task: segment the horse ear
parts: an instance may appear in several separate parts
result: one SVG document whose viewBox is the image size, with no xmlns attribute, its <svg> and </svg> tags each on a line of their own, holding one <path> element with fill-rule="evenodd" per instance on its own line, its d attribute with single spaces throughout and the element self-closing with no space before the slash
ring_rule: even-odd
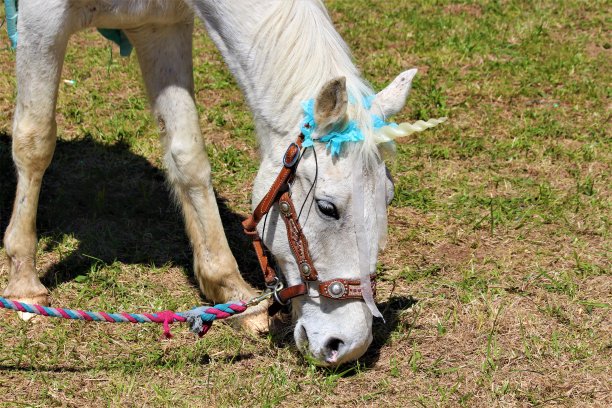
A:
<svg viewBox="0 0 612 408">
<path fill-rule="evenodd" d="M 373 113 L 378 114 L 385 118 L 393 115 L 399 112 L 403 107 L 410 91 L 413 79 L 417 72 L 417 68 L 413 68 L 402 73 L 395 78 L 395 80 L 384 89 L 377 94 L 372 103 L 372 107 Z M 374 111 L 379 109 L 379 112 Z"/>
<path fill-rule="evenodd" d="M 348 103 L 348 97 L 346 87 L 346 77 L 338 77 L 325 84 L 316 99 L 314 109 L 315 119 L 318 129 L 322 130 L 329 126 L 337 123 L 346 119 Z"/>
</svg>

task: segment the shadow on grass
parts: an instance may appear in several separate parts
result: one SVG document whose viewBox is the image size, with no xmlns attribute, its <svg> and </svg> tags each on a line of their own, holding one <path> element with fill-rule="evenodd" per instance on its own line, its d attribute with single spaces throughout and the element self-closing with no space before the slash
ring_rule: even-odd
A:
<svg viewBox="0 0 612 408">
<path fill-rule="evenodd" d="M 199 359 L 198 361 L 200 365 L 208 365 L 213 362 L 217 362 L 225 364 L 236 364 L 243 361 L 252 359 L 256 356 L 252 353 L 240 353 L 235 355 L 231 355 L 216 356 L 213 358 L 208 354 L 206 354 Z"/>
<path fill-rule="evenodd" d="M 50 267 L 42 278 L 42 283 L 51 289 L 80 275 L 86 275 L 95 263 L 102 261 L 107 264 L 117 261 L 127 264 L 178 265 L 188 271 L 192 284 L 197 287 L 192 274 L 192 256 L 180 212 L 170 196 L 163 172 L 122 144 L 111 146 L 101 144 L 91 140 L 58 141 L 54 158 L 43 180 L 38 213 L 37 226 L 40 241 L 46 244 L 43 249 L 48 252 L 55 251 L 61 258 Z M 245 275 L 245 279 L 255 286 L 260 285 L 261 278 L 257 273 L 257 261 L 249 241 L 242 233 L 242 216 L 231 211 L 220 197 L 218 203 L 230 245 L 242 271 L 254 271 Z M 10 137 L 5 133 L 0 133 L 0 232 L 3 236 L 9 221 L 15 192 L 15 172 L 11 158 Z"/>
<path fill-rule="evenodd" d="M 360 360 L 368 367 L 373 366 L 380 358 L 381 349 L 387 344 L 392 333 L 397 330 L 400 325 L 406 325 L 407 323 L 403 322 L 401 318 L 402 313 L 414 305 L 419 301 L 411 296 L 393 296 L 385 302 L 377 304 L 383 315 L 385 322 L 380 319 L 375 319 L 373 326 L 373 342 L 365 356 Z"/>
<path fill-rule="evenodd" d="M 176 364 L 184 364 L 184 361 L 179 362 L 165 359 L 154 360 L 144 363 L 136 361 L 132 362 L 124 356 L 118 357 L 120 358 L 107 360 L 106 364 L 94 363 L 89 364 L 81 362 L 77 365 L 63 364 L 52 365 L 38 364 L 29 365 L 24 363 L 18 365 L 0 364 L 0 372 L 34 372 L 38 374 L 84 373 L 93 370 L 116 371 L 125 371 L 125 365 L 129 362 L 132 369 L 139 367 L 143 368 L 148 367 L 153 368 L 166 367 L 170 367 Z M 205 366 L 214 362 L 225 364 L 236 364 L 240 362 L 254 358 L 254 353 L 243 353 L 234 355 L 215 356 L 213 359 L 208 353 L 191 362 L 200 366 Z"/>
<path fill-rule="evenodd" d="M 97 367 L 84 365 L 76 367 L 77 366 L 63 366 L 65 365 L 51 366 L 42 365 L 30 366 L 24 365 L 20 366 L 4 365 L 0 365 L 0 372 L 30 372 L 38 374 L 43 374 L 48 373 L 52 374 L 71 373 L 79 373 L 86 372 L 90 370 L 95 369 Z"/>
</svg>

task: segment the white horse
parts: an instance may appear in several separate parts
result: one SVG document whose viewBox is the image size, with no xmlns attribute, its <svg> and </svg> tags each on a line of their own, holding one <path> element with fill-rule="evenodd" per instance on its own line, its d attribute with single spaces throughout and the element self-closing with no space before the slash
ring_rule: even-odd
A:
<svg viewBox="0 0 612 408">
<path fill-rule="evenodd" d="M 4 241 L 9 267 L 9 281 L 3 296 L 31 303 L 48 304 L 48 291 L 39 280 L 36 269 L 36 214 L 42 177 L 51 160 L 56 142 L 55 110 L 60 76 L 68 38 L 74 33 L 87 27 L 122 28 L 136 49 L 150 103 L 160 129 L 168 177 L 182 210 L 193 251 L 195 276 L 206 298 L 216 302 L 249 298 L 257 294 L 242 278 L 224 233 L 211 183 L 211 169 L 198 123 L 192 71 L 192 37 L 194 14 L 200 17 L 242 89 L 253 112 L 261 153 L 261 165 L 254 183 L 253 204 L 259 203 L 280 169 L 285 149 L 299 134 L 304 117 L 301 102 L 315 98 L 316 139 L 331 129 L 340 129 L 352 120 L 358 124 L 366 140 L 345 143 L 340 155 L 332 155 L 323 142 L 306 151 L 290 189 L 295 205 L 307 208 L 301 221 L 320 280 L 335 278 L 361 279 L 362 287 L 370 287 L 363 276 L 375 271 L 376 259 L 386 227 L 386 205 L 392 197 L 393 187 L 381 168 L 385 169 L 375 140 L 409 133 L 402 127 L 375 132 L 371 113 L 386 117 L 399 111 L 404 105 L 415 70 L 406 71 L 373 99 L 371 111 L 366 100 L 374 94 L 352 62 L 348 48 L 334 28 L 322 1 L 316 0 L 28 0 L 19 2 L 17 64 L 16 68 L 18 89 L 13 129 L 13 155 L 18 177 L 15 203 Z M 378 312 L 365 288 L 364 300 L 333 300 L 311 293 L 293 300 L 296 345 L 322 365 L 338 364 L 361 357 L 372 341 L 372 316 Z M 276 207 L 269 213 L 264 240 L 290 286 L 302 281 Z M 268 321 L 261 312 L 245 319 L 250 328 L 265 329 Z M 314 194 L 307 194 L 315 182 Z"/>
</svg>

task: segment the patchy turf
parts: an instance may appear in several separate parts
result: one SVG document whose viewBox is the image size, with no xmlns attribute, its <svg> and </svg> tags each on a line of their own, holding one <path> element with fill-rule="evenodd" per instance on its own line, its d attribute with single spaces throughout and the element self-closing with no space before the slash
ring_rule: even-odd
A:
<svg viewBox="0 0 612 408">
<path fill-rule="evenodd" d="M 316 368 L 298 356 L 289 337 L 256 338 L 220 323 L 200 341 L 177 327 L 172 341 L 159 341 L 160 327 L 131 327 L 40 319 L 35 324 L 21 322 L 12 314 L 0 313 L 0 400 L 3 406 L 348 406 L 607 406 L 611 399 L 612 294 L 610 228 L 611 201 L 610 72 L 610 17 L 606 2 L 432 2 L 336 0 L 328 2 L 333 18 L 368 79 L 379 89 L 403 69 L 417 66 L 420 70 L 402 120 L 449 115 L 449 123 L 399 143 L 397 157 L 390 165 L 396 181 L 396 197 L 390 209 L 390 243 L 380 259 L 380 304 L 388 323 L 376 325 L 375 344 L 361 362 L 330 371 Z M 39 269 L 56 305 L 96 309 L 154 310 L 188 308 L 202 301 L 191 277 L 190 252 L 179 216 L 164 186 L 157 135 L 148 113 L 135 58 L 125 60 L 92 30 L 72 38 L 62 78 L 76 80 L 75 86 L 61 82 L 57 120 L 60 139 L 53 162 L 44 181 L 39 216 Z M 223 214 L 231 244 L 244 271 L 256 270 L 247 241 L 239 235 L 239 221 L 249 209 L 249 190 L 258 162 L 251 118 L 239 91 L 216 51 L 199 26 L 196 38 L 196 93 Z M 14 98 L 13 53 L 3 49 L 0 58 L 0 138 L 0 231 L 4 231 L 10 215 L 15 183 L 10 156 L 10 123 Z M 6 262 L 0 259 L 0 287 L 6 283 Z M 5 32 L 1 33 L 0 44 L 9 44 Z"/>
</svg>

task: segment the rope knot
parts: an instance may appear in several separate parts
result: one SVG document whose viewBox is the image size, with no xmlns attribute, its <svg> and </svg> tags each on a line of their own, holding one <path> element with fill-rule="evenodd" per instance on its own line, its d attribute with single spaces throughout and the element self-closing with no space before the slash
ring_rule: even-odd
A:
<svg viewBox="0 0 612 408">
<path fill-rule="evenodd" d="M 164 328 L 163 336 L 168 339 L 172 338 L 173 336 L 170 331 L 170 325 L 176 321 L 183 322 L 187 319 L 186 318 L 170 310 L 165 310 L 155 314 L 155 322 L 159 323 L 163 323 L 163 330 Z"/>
<path fill-rule="evenodd" d="M 191 331 L 197 334 L 201 337 L 206 334 L 215 320 L 228 318 L 236 314 L 244 312 L 247 308 L 246 303 L 241 301 L 222 304 L 218 304 L 214 306 L 203 306 L 195 308 L 181 314 L 184 319 L 189 323 Z"/>
</svg>

